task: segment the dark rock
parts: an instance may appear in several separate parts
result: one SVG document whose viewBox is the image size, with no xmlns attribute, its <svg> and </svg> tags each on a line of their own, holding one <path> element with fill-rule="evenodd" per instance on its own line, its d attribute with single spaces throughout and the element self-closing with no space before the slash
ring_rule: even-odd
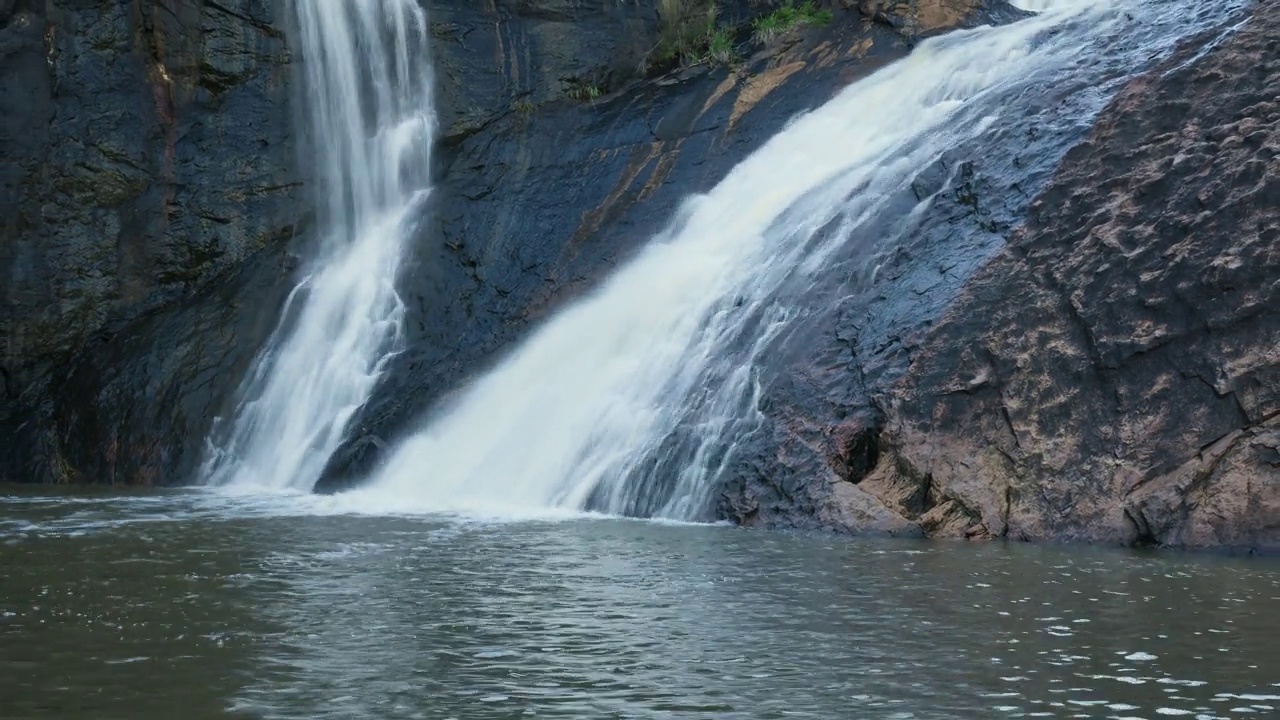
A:
<svg viewBox="0 0 1280 720">
<path fill-rule="evenodd" d="M 18 433 L 16 465 L 25 470 L 50 473 L 52 481 L 163 485 L 194 475 L 206 429 L 235 389 L 234 379 L 243 376 L 279 319 L 263 309 L 280 307 L 288 291 L 295 261 L 284 254 L 285 240 L 281 237 L 232 272 L 220 277 L 200 294 L 136 321 L 103 343 L 77 354 L 69 363 L 54 370 L 50 403 Z"/>
<path fill-rule="evenodd" d="M 49 425 L 53 405 L 71 399 L 53 376 L 66 376 L 73 354 L 93 357 L 139 319 L 181 303 L 241 267 L 248 259 L 289 232 L 305 211 L 286 114 L 290 57 L 267 0 L 226 0 L 222 2 L 30 2 L 4 3 L 6 19 L 0 31 L 0 67 L 5 91 L 0 98 L 0 221 L 3 225 L 4 310 L 0 322 L 6 391 L 0 416 L 6 428 L 0 441 L 0 479 L 106 480 L 101 463 L 81 461 L 108 451 Z M 138 386 L 125 389 L 130 412 L 147 407 L 139 423 L 162 417 L 170 411 Z M 105 429 L 120 425 L 125 407 L 93 408 L 76 404 L 76 414 L 98 413 Z M 151 433 L 169 433 L 169 423 L 150 424 Z M 163 338 L 160 347 L 181 343 L 178 338 Z M 35 435 L 43 439 L 34 449 L 26 441 Z M 35 465 L 17 462 L 18 450 Z"/>
</svg>

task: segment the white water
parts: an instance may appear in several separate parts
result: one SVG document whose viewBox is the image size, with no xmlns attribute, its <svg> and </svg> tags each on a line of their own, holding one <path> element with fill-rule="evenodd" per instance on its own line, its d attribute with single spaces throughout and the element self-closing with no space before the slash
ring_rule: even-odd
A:
<svg viewBox="0 0 1280 720">
<path fill-rule="evenodd" d="M 280 324 L 240 391 L 241 401 L 233 417 L 215 425 L 201 473 L 205 483 L 260 489 L 311 489 L 342 438 L 350 419 L 367 401 L 400 336 L 404 307 L 394 288 L 406 241 L 427 189 L 434 124 L 426 17 L 415 0 L 293 0 L 305 100 L 302 116 L 305 162 L 314 165 L 320 253 L 290 297 Z"/>
<path fill-rule="evenodd" d="M 686 451 L 673 486 L 648 513 L 673 518 L 698 517 L 719 472 L 732 457 L 727 428 L 740 433 L 757 411 L 753 367 L 787 320 L 787 310 L 770 302 L 781 284 L 820 270 L 826 258 L 945 151 L 1000 122 L 1001 102 L 1031 83 L 1052 81 L 1067 73 L 1088 73 L 1099 39 L 1124 34 L 1126 23 L 1150 22 L 1164 10 L 1139 2 L 1035 1 L 1042 14 L 1010 26 L 963 31 L 923 43 L 911 56 L 861 81 L 819 109 L 801 117 L 738 166 L 707 195 L 691 199 L 673 226 L 598 290 L 555 317 L 447 407 L 437 409 L 427 426 L 404 441 L 367 485 L 338 500 L 350 510 L 526 514 L 535 509 L 591 507 L 609 512 L 635 511 L 645 484 L 634 481 L 678 423 L 695 427 L 696 447 Z M 894 238 L 874 238 L 866 252 L 890 246 Z M 1152 48 L 1130 47 L 1134 62 Z"/>
</svg>

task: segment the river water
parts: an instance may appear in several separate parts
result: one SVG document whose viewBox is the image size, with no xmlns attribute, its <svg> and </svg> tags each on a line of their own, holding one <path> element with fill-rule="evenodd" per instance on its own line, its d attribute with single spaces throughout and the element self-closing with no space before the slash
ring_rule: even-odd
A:
<svg viewBox="0 0 1280 720">
<path fill-rule="evenodd" d="M 0 489 L 0 711 L 3 718 L 459 718 L 1053 718 L 1280 717 L 1280 565 L 1271 560 L 990 543 L 886 541 L 775 534 L 720 526 L 661 523 L 579 515 L 510 521 L 338 514 L 321 498 L 232 498 L 204 492 L 51 496 L 24 489 Z"/>
</svg>

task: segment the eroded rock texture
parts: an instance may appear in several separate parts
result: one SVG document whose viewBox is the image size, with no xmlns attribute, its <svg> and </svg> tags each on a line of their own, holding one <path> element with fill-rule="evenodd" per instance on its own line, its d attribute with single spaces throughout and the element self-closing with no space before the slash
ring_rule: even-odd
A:
<svg viewBox="0 0 1280 720">
<path fill-rule="evenodd" d="M 1194 42 L 1164 67 L 1131 83 L 1108 107 L 1087 140 L 1070 151 L 1049 186 L 1032 205 L 1026 225 L 970 279 L 938 324 L 922 338 L 904 378 L 873 390 L 874 407 L 840 422 L 819 422 L 831 479 L 815 503 L 825 527 L 960 536 L 1280 550 L 1280 159 L 1280 10 L 1260 5 L 1248 25 L 1215 47 Z"/>
<path fill-rule="evenodd" d="M 890 435 L 914 477 L 929 476 L 938 498 L 950 497 L 989 533 L 1016 537 L 1105 540 L 1183 545 L 1280 548 L 1280 299 L 1280 22 L 1280 13 L 1265 10 L 1241 33 L 1200 61 L 1143 78 L 1119 96 L 1088 141 L 1071 152 L 1053 186 L 1036 202 L 1026 230 L 973 280 L 892 398 Z"/>
</svg>

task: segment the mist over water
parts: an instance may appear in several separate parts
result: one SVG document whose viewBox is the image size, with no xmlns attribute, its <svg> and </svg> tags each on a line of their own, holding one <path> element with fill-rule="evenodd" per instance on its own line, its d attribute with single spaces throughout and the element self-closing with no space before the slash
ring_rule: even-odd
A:
<svg viewBox="0 0 1280 720">
<path fill-rule="evenodd" d="M 427 18 L 415 0 L 297 0 L 293 3 L 296 46 L 301 57 L 303 106 L 299 114 L 304 164 L 315 169 L 318 254 L 287 301 L 279 326 L 240 389 L 235 414 L 215 425 L 200 473 L 203 482 L 251 490 L 310 490 L 343 437 L 350 418 L 367 402 L 399 339 L 405 309 L 394 287 L 410 233 L 427 192 L 434 123 Z"/>
</svg>

